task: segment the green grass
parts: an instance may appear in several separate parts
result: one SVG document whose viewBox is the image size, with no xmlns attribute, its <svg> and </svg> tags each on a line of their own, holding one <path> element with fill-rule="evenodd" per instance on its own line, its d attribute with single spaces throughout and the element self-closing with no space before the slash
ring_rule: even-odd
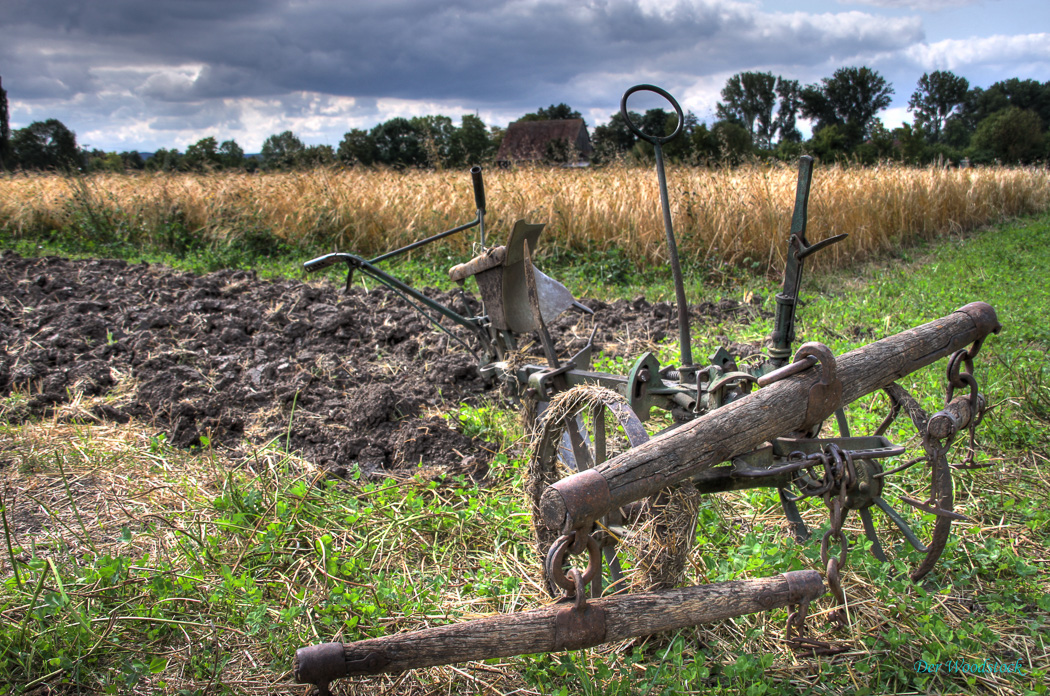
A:
<svg viewBox="0 0 1050 696">
<path fill-rule="evenodd" d="M 462 479 L 374 482 L 326 480 L 290 453 L 263 446 L 241 463 L 228 462 L 218 450 L 177 451 L 146 429 L 71 424 L 58 419 L 0 426 L 0 470 L 4 534 L 0 550 L 0 694 L 28 693 L 45 683 L 58 693 L 254 694 L 303 692 L 289 680 L 291 657 L 300 645 L 384 635 L 484 614 L 529 609 L 544 603 L 522 490 L 528 452 L 515 413 L 497 404 L 459 408 L 447 414 L 466 432 L 487 439 L 498 452 L 486 488 Z M 806 279 L 799 339 L 823 341 L 838 353 L 944 315 L 969 301 L 984 300 L 995 306 L 1005 330 L 988 340 L 977 361 L 977 377 L 994 408 L 979 429 L 978 461 L 995 463 L 989 470 L 955 472 L 957 507 L 972 521 L 953 525 L 953 538 L 936 569 L 920 586 L 901 578 L 902 565 L 879 564 L 858 544 L 850 553 L 845 580 L 853 625 L 843 632 L 825 628 L 818 613 L 830 607 L 827 598 L 817 603 L 811 626 L 818 637 L 851 648 L 841 657 L 795 657 L 779 640 L 787 612 L 779 609 L 620 646 L 419 670 L 405 676 L 336 682 L 349 693 L 755 694 L 774 693 L 1046 693 L 1050 591 L 1046 568 L 1050 544 L 1050 384 L 1046 362 L 1050 341 L 1050 217 L 1044 215 L 901 253 L 876 265 Z M 704 498 L 690 577 L 706 583 L 818 567 L 819 543 L 798 544 L 786 538 L 774 494 L 759 490 Z M 615 260 L 590 258 L 579 278 L 552 273 L 582 295 L 597 287 L 594 274 L 608 268 L 607 297 L 637 294 L 645 279 Z M 716 284 L 690 286 L 693 300 L 761 294 L 771 311 L 776 279 L 725 276 Z M 719 333 L 741 341 L 759 341 L 772 327 L 761 320 L 748 326 L 724 325 L 696 335 L 697 356 L 712 353 Z M 941 406 L 944 382 L 944 361 L 905 380 L 930 412 Z M 849 408 L 855 431 L 870 432 L 881 417 L 882 398 L 872 397 Z M 1022 664 L 1025 674 L 973 675 L 949 667 L 985 661 Z M 438 285 L 444 273 L 412 262 L 397 266 L 415 282 Z M 820 502 L 804 511 L 818 538 L 828 522 Z M 298 274 L 294 252 L 266 272 Z M 601 368 L 623 371 L 623 359 L 598 357 Z M 0 400 L 0 412 L 18 408 L 24 394 Z M 915 670 L 919 662 L 944 665 L 936 675 Z M 648 294 L 674 296 L 666 279 Z M 661 361 L 673 362 L 675 345 L 660 347 Z M 66 254 L 62 245 L 37 251 Z M 904 426 L 893 437 L 911 436 Z"/>
</svg>

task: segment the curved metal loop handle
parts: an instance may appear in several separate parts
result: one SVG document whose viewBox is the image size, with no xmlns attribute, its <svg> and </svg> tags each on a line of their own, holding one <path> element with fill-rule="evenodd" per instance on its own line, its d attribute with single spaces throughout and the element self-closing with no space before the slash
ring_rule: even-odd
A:
<svg viewBox="0 0 1050 696">
<path fill-rule="evenodd" d="M 808 342 L 801 345 L 794 355 L 794 363 L 799 363 L 805 358 L 813 357 L 820 363 L 822 370 L 819 384 L 829 385 L 835 381 L 837 369 L 835 358 L 830 349 L 824 344 L 817 342 Z"/>
<path fill-rule="evenodd" d="M 661 145 L 670 141 L 679 135 L 683 129 L 684 121 L 683 111 L 673 96 L 661 88 L 647 84 L 641 84 L 630 88 L 625 92 L 621 100 L 621 114 L 628 128 L 638 137 L 654 145 Z M 637 91 L 648 91 L 656 93 L 666 99 L 673 107 L 676 113 L 678 121 L 677 126 L 672 134 L 664 136 L 655 136 L 646 134 L 630 120 L 627 104 L 628 98 Z"/>
</svg>

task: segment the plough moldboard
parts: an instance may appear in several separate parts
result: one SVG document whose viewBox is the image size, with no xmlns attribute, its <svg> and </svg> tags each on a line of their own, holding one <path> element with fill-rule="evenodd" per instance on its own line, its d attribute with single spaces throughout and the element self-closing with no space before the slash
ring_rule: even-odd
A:
<svg viewBox="0 0 1050 696">
<path fill-rule="evenodd" d="M 477 358 L 483 374 L 511 385 L 526 412 L 536 414 L 536 432 L 527 485 L 544 580 L 558 603 L 528 611 L 349 643 L 328 643 L 302 648 L 296 654 L 295 677 L 326 692 L 332 679 L 519 654 L 571 650 L 781 607 L 790 607 L 786 638 L 801 650 L 831 649 L 804 636 L 808 604 L 831 589 L 836 607 L 830 616 L 841 624 L 847 620 L 841 573 L 850 545 L 842 524 L 850 511 L 857 511 L 875 557 L 885 562 L 906 544 L 919 553 L 908 574 L 917 581 L 933 568 L 944 549 L 955 514 L 949 449 L 960 434 L 968 433 L 968 456 L 960 468 L 973 468 L 973 433 L 985 408 L 974 373 L 974 360 L 985 338 L 1001 329 L 992 306 L 974 301 L 944 317 L 837 356 L 821 343 L 804 343 L 795 350 L 795 316 L 806 257 L 846 237 L 841 234 L 812 244 L 806 239 L 807 205 L 813 170 L 812 158 L 802 157 L 782 291 L 777 294 L 774 328 L 763 360 L 747 362 L 720 348 L 705 366 L 693 363 L 688 310 L 674 235 L 661 147 L 681 131 L 682 110 L 670 94 L 647 84 L 626 91 L 620 109 L 628 127 L 654 147 L 669 258 L 676 290 L 680 365 L 662 366 L 651 352 L 639 357 L 625 376 L 591 371 L 593 338 L 573 356 L 561 356 L 547 325 L 566 310 L 590 313 L 564 286 L 536 269 L 531 260 L 543 226 L 517 221 L 503 246 L 485 245 L 486 204 L 481 169 L 472 168 L 477 217 L 470 222 L 370 260 L 346 253 L 329 254 L 304 264 L 311 271 L 344 261 L 348 267 L 347 286 L 357 270 L 387 285 Z M 696 496 L 757 487 L 776 488 L 793 535 L 801 542 L 810 536 L 796 504 L 805 498 L 819 498 L 828 506 L 831 524 L 821 541 L 821 570 L 792 571 L 775 577 L 682 587 L 684 560 L 695 538 Z M 466 318 L 376 267 L 376 263 L 476 226 L 481 246 L 476 258 L 449 271 L 462 288 L 474 277 L 480 295 L 482 313 Z M 652 136 L 639 130 L 630 120 L 626 99 L 636 91 L 653 91 L 670 101 L 680 125 L 671 135 Z M 948 357 L 945 407 L 930 417 L 897 380 Z M 851 435 L 844 406 L 883 389 L 892 407 L 872 435 Z M 886 432 L 900 413 L 906 413 L 920 436 L 922 453 L 902 462 L 906 450 L 887 439 Z M 919 465 L 925 485 L 910 495 L 895 494 L 885 482 Z M 669 413 L 674 425 L 651 437 L 644 425 L 655 408 Z M 908 522 L 905 506 L 934 516 L 935 522 L 917 530 Z M 522 347 L 538 342 L 543 358 L 524 357 Z M 825 422 L 833 417 L 839 436 L 821 437 Z"/>
</svg>

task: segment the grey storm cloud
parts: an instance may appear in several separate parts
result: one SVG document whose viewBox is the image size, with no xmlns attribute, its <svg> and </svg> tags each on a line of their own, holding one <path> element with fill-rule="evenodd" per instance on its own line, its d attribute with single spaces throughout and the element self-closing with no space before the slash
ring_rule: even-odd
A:
<svg viewBox="0 0 1050 696">
<path fill-rule="evenodd" d="M 918 19 L 879 19 L 853 11 L 834 15 L 762 14 L 751 4 L 728 2 L 647 2 L 611 0 L 580 3 L 524 0 L 496 3 L 490 0 L 361 2 L 291 2 L 152 0 L 106 0 L 78 3 L 61 0 L 6 0 L 0 10 L 0 21 L 6 36 L 0 51 L 4 76 L 19 80 L 20 97 L 63 99 L 120 85 L 145 98 L 169 102 L 280 95 L 296 90 L 357 97 L 449 100 L 493 104 L 535 99 L 588 74 L 630 74 L 642 68 L 669 73 L 708 74 L 731 69 L 744 55 L 751 64 L 818 65 L 833 57 L 897 50 L 923 39 Z M 149 66 L 201 66 L 197 75 L 149 74 Z M 137 73 L 109 74 L 104 69 L 139 68 Z"/>
</svg>

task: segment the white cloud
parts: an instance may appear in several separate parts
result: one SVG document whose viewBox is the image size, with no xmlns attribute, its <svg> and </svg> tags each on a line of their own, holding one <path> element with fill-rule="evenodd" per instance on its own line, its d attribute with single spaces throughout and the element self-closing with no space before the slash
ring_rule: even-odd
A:
<svg viewBox="0 0 1050 696">
<path fill-rule="evenodd" d="M 866 5 L 876 7 L 899 9 L 908 9 L 922 11 L 933 11 L 951 8 L 965 7 L 978 4 L 983 0 L 838 0 L 839 4 L 850 5 Z"/>
<path fill-rule="evenodd" d="M 887 129 L 892 130 L 899 127 L 905 123 L 912 123 L 914 119 L 913 113 L 909 112 L 906 106 L 892 107 L 880 112 L 879 117 L 883 124 Z"/>
<path fill-rule="evenodd" d="M 390 0 L 380 3 L 321 0 L 296 4 L 263 0 L 225 0 L 220 3 L 186 3 L 179 0 L 108 0 L 103 11 L 89 11 L 67 0 L 5 0 L 0 5 L 0 61 L 16 127 L 41 118 L 58 118 L 100 148 L 185 146 L 203 137 L 234 138 L 248 151 L 256 151 L 266 136 L 291 129 L 306 141 L 336 144 L 350 128 L 366 128 L 392 117 L 442 113 L 458 120 L 463 113 L 478 113 L 489 125 L 498 125 L 548 104 L 567 102 L 595 126 L 617 111 L 623 90 L 642 81 L 658 84 L 677 96 L 683 108 L 710 117 L 727 77 L 746 70 L 769 71 L 808 84 L 844 65 L 873 65 L 901 86 L 925 70 L 994 61 L 1047 64 L 1048 34 L 926 43 L 921 17 L 885 17 L 874 12 L 766 12 L 759 3 L 728 0 L 445 0 Z M 960 6 L 963 0 L 866 0 L 870 5 L 921 8 Z"/>
<path fill-rule="evenodd" d="M 925 70 L 956 70 L 969 65 L 996 64 L 1041 63 L 1045 68 L 1050 67 L 1050 32 L 1010 36 L 1000 35 L 962 39 L 950 39 L 928 44 L 918 44 L 909 48 L 905 53 L 908 58 Z"/>
<path fill-rule="evenodd" d="M 143 96 L 164 101 L 182 102 L 188 99 L 193 93 L 194 86 L 204 67 L 203 65 L 186 66 L 160 67 L 153 70 L 148 76 L 135 90 Z"/>
</svg>

